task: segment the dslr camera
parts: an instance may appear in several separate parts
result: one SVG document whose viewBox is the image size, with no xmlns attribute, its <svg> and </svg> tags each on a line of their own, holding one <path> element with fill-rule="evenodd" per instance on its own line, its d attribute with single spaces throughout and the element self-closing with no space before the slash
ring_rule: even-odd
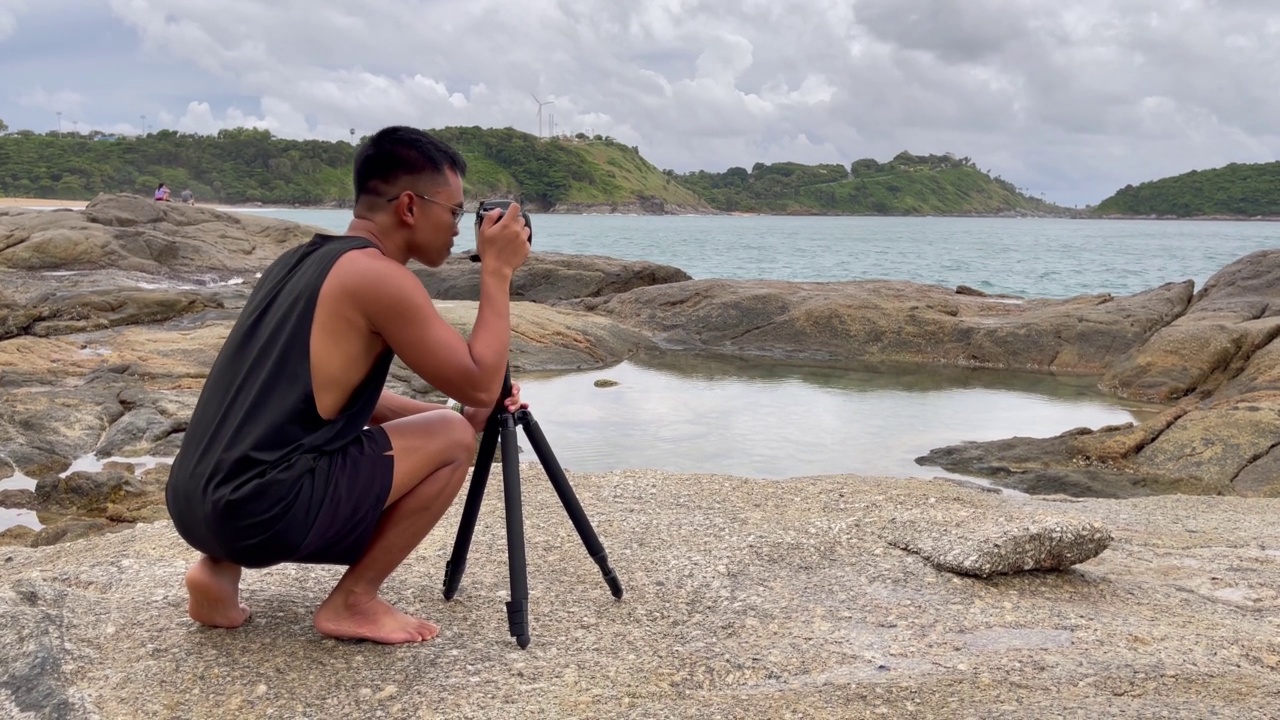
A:
<svg viewBox="0 0 1280 720">
<path fill-rule="evenodd" d="M 510 200 L 485 200 L 480 203 L 477 209 L 475 219 L 475 228 L 478 238 L 478 233 L 486 215 L 494 210 L 498 210 L 498 221 L 514 202 Z M 529 231 L 528 242 L 532 243 L 533 236 L 532 223 L 529 215 L 522 207 L 521 214 Z M 481 262 L 478 252 L 473 252 L 469 258 L 471 262 Z"/>
</svg>

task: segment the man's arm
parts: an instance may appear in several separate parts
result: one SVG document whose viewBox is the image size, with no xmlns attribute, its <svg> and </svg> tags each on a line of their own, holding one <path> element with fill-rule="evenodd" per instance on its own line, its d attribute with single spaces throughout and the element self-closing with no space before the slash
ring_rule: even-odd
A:
<svg viewBox="0 0 1280 720">
<path fill-rule="evenodd" d="M 348 277 L 353 284 L 347 296 L 356 298 L 362 313 L 373 331 L 381 335 L 409 369 L 438 390 L 470 407 L 492 407 L 501 393 L 510 344 L 509 299 L 510 271 L 482 265 L 479 310 L 469 341 L 440 316 L 420 280 L 403 265 L 379 256 L 363 256 Z"/>
</svg>

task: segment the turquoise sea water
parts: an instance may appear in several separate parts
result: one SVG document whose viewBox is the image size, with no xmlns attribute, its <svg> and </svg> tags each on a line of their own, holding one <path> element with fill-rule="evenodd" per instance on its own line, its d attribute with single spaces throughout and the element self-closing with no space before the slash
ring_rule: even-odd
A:
<svg viewBox="0 0 1280 720">
<path fill-rule="evenodd" d="M 1280 246 L 1280 223 L 1252 222 L 952 218 L 664 216 L 559 215 L 533 215 L 535 249 L 648 260 L 677 266 L 696 278 L 773 279 L 814 281 L 872 279 L 907 280 L 951 286 L 965 284 L 987 291 L 1038 297 L 1062 297 L 1087 293 L 1131 294 L 1169 282 L 1193 279 L 1199 286 L 1221 267 L 1255 250 Z M 350 218 L 349 210 L 265 210 L 256 212 L 342 231 Z M 455 250 L 471 247 L 473 237 L 467 217 Z"/>
</svg>

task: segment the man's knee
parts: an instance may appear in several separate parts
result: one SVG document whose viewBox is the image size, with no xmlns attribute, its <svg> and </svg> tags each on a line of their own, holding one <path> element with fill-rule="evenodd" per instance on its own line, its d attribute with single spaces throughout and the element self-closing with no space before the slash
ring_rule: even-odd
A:
<svg viewBox="0 0 1280 720">
<path fill-rule="evenodd" d="M 446 426 L 445 432 L 449 448 L 456 454 L 456 460 L 470 463 L 475 457 L 478 445 L 476 432 L 470 423 L 462 415 L 455 413 L 450 413 L 450 419 Z"/>
</svg>

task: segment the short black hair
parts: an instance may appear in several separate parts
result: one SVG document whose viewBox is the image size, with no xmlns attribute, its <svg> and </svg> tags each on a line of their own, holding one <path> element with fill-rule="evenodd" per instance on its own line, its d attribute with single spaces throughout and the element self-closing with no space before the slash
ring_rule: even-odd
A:
<svg viewBox="0 0 1280 720">
<path fill-rule="evenodd" d="M 446 143 L 422 130 L 405 126 L 391 126 L 382 129 L 366 140 L 357 152 L 354 165 L 354 187 L 356 200 L 366 196 L 385 196 L 393 191 L 393 186 L 404 177 L 443 175 L 447 169 L 452 169 L 460 178 L 465 177 L 466 163 L 461 154 Z"/>
</svg>

